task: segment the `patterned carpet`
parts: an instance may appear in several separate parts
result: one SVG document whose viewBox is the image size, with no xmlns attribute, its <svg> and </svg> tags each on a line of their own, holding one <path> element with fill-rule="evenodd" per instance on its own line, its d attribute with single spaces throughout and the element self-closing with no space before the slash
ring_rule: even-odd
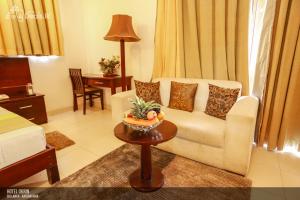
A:
<svg viewBox="0 0 300 200">
<path fill-rule="evenodd" d="M 132 145 L 126 144 L 68 177 L 57 183 L 54 187 L 42 192 L 39 196 L 44 199 L 69 199 L 70 195 L 74 195 L 74 199 L 250 199 L 251 181 L 244 177 L 222 170 L 199 163 L 152 147 L 152 155 L 153 165 L 161 168 L 165 178 L 165 183 L 162 189 L 149 193 L 141 193 L 131 189 L 128 181 L 128 177 L 133 171 L 139 167 L 140 163 L 140 147 Z"/>
</svg>

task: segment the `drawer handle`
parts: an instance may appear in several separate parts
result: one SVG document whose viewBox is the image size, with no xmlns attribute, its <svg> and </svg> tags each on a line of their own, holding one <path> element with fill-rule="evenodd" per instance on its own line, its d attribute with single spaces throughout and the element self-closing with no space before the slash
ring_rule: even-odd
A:
<svg viewBox="0 0 300 200">
<path fill-rule="evenodd" d="M 93 82 L 96 84 L 104 84 L 104 82 L 96 81 L 98 82 Z"/>
<path fill-rule="evenodd" d="M 20 110 L 30 108 L 32 107 L 32 105 L 28 105 L 28 106 L 19 107 Z"/>
<path fill-rule="evenodd" d="M 34 118 L 31 118 L 27 120 L 32 121 L 36 119 Z"/>
</svg>

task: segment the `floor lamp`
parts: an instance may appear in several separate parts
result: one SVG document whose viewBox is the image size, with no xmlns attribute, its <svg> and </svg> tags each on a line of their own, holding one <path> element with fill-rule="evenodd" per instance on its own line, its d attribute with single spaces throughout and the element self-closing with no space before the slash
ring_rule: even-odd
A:
<svg viewBox="0 0 300 200">
<path fill-rule="evenodd" d="M 140 40 L 140 39 L 135 33 L 133 29 L 132 22 L 132 17 L 127 15 L 123 15 L 117 14 L 118 15 L 113 15 L 112 19 L 112 23 L 110 29 L 104 38 L 105 40 L 114 41 L 118 41 L 120 42 L 121 62 L 121 77 L 122 91 L 126 91 L 126 78 L 125 57 L 125 42 L 136 42 Z"/>
</svg>

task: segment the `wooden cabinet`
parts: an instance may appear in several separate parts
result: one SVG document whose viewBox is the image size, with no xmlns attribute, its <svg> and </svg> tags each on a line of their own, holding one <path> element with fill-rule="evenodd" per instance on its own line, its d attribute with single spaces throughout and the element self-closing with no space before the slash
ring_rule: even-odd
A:
<svg viewBox="0 0 300 200">
<path fill-rule="evenodd" d="M 47 117 L 44 99 L 44 95 L 38 94 L 34 96 L 27 96 L 26 86 L 28 83 L 32 83 L 30 69 L 29 65 L 28 58 L 12 58 L 0 57 L 0 94 L 7 94 L 11 99 L 0 101 L 0 106 L 25 118 L 37 124 L 47 123 Z"/>
<path fill-rule="evenodd" d="M 2 101 L 0 101 L 0 106 L 23 117 L 27 119 L 36 124 L 40 124 L 47 123 L 47 117 L 44 99 L 44 95 L 36 94 L 38 95 L 32 96 L 27 96 L 13 97 L 8 100 Z"/>
</svg>

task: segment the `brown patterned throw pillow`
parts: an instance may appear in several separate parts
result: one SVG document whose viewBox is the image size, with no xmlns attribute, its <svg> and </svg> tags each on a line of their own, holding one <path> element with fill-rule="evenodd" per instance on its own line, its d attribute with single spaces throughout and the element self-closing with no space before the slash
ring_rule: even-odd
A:
<svg viewBox="0 0 300 200">
<path fill-rule="evenodd" d="M 209 95 L 206 107 L 205 113 L 212 116 L 225 120 L 227 114 L 237 100 L 240 90 L 239 88 L 235 89 L 224 88 L 209 84 Z"/>
<path fill-rule="evenodd" d="M 169 108 L 177 109 L 187 111 L 192 112 L 194 108 L 194 104 L 195 96 L 197 90 L 198 84 L 193 84 L 181 83 L 172 81 L 171 84 L 171 91 L 170 95 Z"/>
<path fill-rule="evenodd" d="M 134 79 L 136 90 L 136 95 L 140 98 L 147 102 L 149 101 L 153 101 L 157 103 L 161 104 L 160 87 L 160 82 L 153 83 L 149 82 L 143 82 L 135 80 Z"/>
</svg>

